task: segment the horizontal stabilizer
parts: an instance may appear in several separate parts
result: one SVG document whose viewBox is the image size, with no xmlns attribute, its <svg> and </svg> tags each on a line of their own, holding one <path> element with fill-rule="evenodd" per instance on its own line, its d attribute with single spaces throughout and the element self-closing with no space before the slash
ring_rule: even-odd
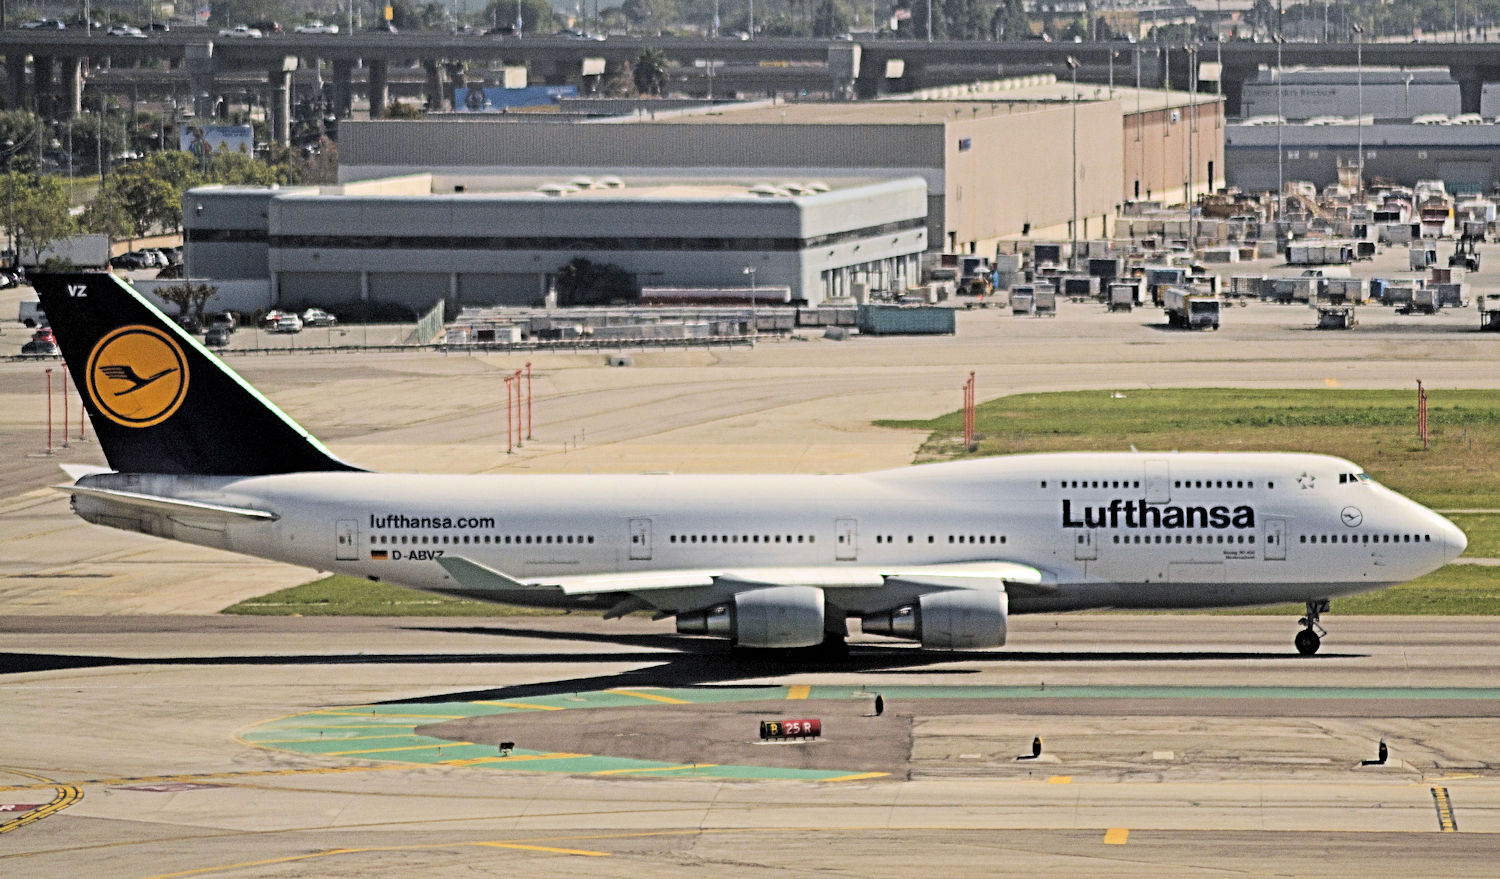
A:
<svg viewBox="0 0 1500 879">
<path fill-rule="evenodd" d="M 60 468 L 72 479 L 76 481 L 87 476 L 116 472 L 107 467 L 84 464 L 59 464 Z"/>
<path fill-rule="evenodd" d="M 69 484 L 54 486 L 58 490 L 78 496 L 91 497 L 128 507 L 199 519 L 276 521 L 279 516 L 273 512 L 139 493 Z"/>
</svg>

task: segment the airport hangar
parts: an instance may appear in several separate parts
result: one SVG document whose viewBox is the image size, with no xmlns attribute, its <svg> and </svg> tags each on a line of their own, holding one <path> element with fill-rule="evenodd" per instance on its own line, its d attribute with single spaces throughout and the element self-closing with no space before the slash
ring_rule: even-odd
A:
<svg viewBox="0 0 1500 879">
<path fill-rule="evenodd" d="M 259 282 L 257 303 L 236 296 L 233 307 L 393 305 L 420 312 L 441 298 L 451 305 L 540 304 L 553 274 L 575 256 L 623 266 L 647 286 L 786 288 L 810 304 L 850 294 L 858 282 L 873 290 L 900 290 L 919 281 L 920 254 L 929 250 L 991 254 L 1003 240 L 1072 238 L 1075 210 L 1070 158 L 1077 149 L 1077 238 L 1103 237 L 1123 203 L 1133 199 L 1174 201 L 1221 184 L 1223 107 L 1217 96 L 1082 85 L 1073 103 L 1071 85 L 1045 76 L 931 90 L 917 100 L 717 106 L 658 118 L 577 122 L 515 121 L 530 115 L 345 123 L 341 132 L 340 186 L 275 189 L 203 187 L 185 196 L 186 269 L 192 278 Z M 598 189 L 601 179 L 624 185 Z"/>
<path fill-rule="evenodd" d="M 992 254 L 997 241 L 1019 238 L 1071 238 L 1074 213 L 1069 169 L 1076 129 L 1078 238 L 1103 237 L 1120 206 L 1127 201 L 1182 202 L 1189 193 L 1217 189 L 1223 184 L 1223 102 L 1217 95 L 1080 84 L 1074 105 L 1072 85 L 1048 74 L 924 90 L 908 98 L 862 102 L 752 103 L 586 121 L 561 121 L 561 114 L 455 114 L 423 120 L 345 121 L 340 128 L 340 183 L 414 173 L 528 175 L 544 180 L 598 174 L 715 177 L 736 181 L 922 177 L 928 184 L 928 241 L 934 251 Z"/>
</svg>

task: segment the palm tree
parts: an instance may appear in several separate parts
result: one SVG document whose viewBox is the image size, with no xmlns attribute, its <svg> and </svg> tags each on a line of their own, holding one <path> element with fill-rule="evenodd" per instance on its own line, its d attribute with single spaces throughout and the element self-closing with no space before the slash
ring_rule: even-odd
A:
<svg viewBox="0 0 1500 879">
<path fill-rule="evenodd" d="M 664 53 L 656 49 L 645 49 L 636 59 L 632 73 L 638 93 L 661 96 L 667 84 L 668 61 Z"/>
</svg>

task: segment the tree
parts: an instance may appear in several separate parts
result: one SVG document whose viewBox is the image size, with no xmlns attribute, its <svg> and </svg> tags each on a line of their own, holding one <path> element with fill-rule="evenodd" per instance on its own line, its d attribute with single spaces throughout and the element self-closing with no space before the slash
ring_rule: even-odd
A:
<svg viewBox="0 0 1500 879">
<path fill-rule="evenodd" d="M 557 271 L 555 281 L 559 307 L 602 305 L 635 302 L 640 298 L 640 288 L 634 275 L 614 264 L 597 264 L 585 258 L 576 257 Z"/>
<path fill-rule="evenodd" d="M 624 0 L 620 7 L 622 12 L 635 28 L 649 35 L 654 35 L 670 28 L 683 20 L 682 8 L 678 0 Z"/>
<path fill-rule="evenodd" d="M 656 49 L 645 49 L 635 60 L 632 73 L 637 92 L 644 95 L 660 96 L 664 93 L 668 79 L 668 61 L 664 53 Z"/>
<path fill-rule="evenodd" d="M 186 281 L 180 284 L 167 285 L 157 288 L 155 292 L 160 298 L 177 308 L 179 317 L 192 317 L 200 326 L 203 320 L 206 302 L 218 293 L 218 288 L 209 284 Z"/>
<path fill-rule="evenodd" d="M 823 0 L 818 7 L 813 27 L 813 36 L 826 38 L 845 33 L 849 30 L 849 23 L 844 9 L 834 0 Z"/>
<path fill-rule="evenodd" d="M 1022 0 L 1006 0 L 996 8 L 991 18 L 991 31 L 993 39 L 1005 41 L 1021 41 L 1031 36 L 1030 23 Z"/>
<path fill-rule="evenodd" d="M 22 170 L 13 167 L 20 156 L 30 156 L 33 164 L 37 145 L 43 137 L 44 123 L 36 114 L 20 110 L 0 111 L 0 153 L 5 169 Z"/>
<path fill-rule="evenodd" d="M 518 9 L 522 20 L 521 33 L 543 34 L 550 33 L 554 30 L 554 19 L 555 13 L 551 5 L 544 0 L 516 0 L 495 0 L 486 7 L 485 20 L 492 27 L 501 27 L 515 24 Z"/>
<path fill-rule="evenodd" d="M 79 220 L 83 231 L 107 235 L 112 240 L 126 238 L 133 235 L 135 228 L 131 217 L 123 203 L 114 192 L 107 189 L 101 191 L 86 207 Z"/>
<path fill-rule="evenodd" d="M 76 223 L 70 213 L 70 205 L 67 192 L 61 180 L 53 176 L 35 177 L 9 171 L 4 177 L 7 223 L 16 242 L 18 255 L 31 255 L 30 264 L 39 263 L 41 251 L 54 241 L 76 231 Z"/>
<path fill-rule="evenodd" d="M 384 117 L 390 119 L 405 119 L 410 120 L 423 118 L 424 114 L 423 108 L 416 103 L 406 103 L 398 101 L 392 101 L 385 109 Z"/>
</svg>

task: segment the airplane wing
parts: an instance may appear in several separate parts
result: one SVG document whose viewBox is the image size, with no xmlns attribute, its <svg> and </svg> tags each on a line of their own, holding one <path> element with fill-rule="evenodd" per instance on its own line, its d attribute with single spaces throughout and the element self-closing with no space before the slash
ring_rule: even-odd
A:
<svg viewBox="0 0 1500 879">
<path fill-rule="evenodd" d="M 132 492 L 67 484 L 52 486 L 58 490 L 77 496 L 86 496 L 137 509 L 142 509 L 196 519 L 228 520 L 241 519 L 265 521 L 275 521 L 280 516 L 269 511 L 229 506 Z"/>
<path fill-rule="evenodd" d="M 729 583 L 749 586 L 804 585 L 828 589 L 880 587 L 891 581 L 940 589 L 993 589 L 1042 595 L 1056 589 L 1051 577 L 1033 566 L 1002 560 L 902 567 L 859 566 L 830 566 L 673 570 L 619 574 L 587 575 L 518 579 L 467 558 L 446 555 L 436 561 L 461 585 L 476 592 L 527 589 L 559 589 L 564 595 L 577 596 L 613 593 L 636 593 L 706 587 Z"/>
</svg>

